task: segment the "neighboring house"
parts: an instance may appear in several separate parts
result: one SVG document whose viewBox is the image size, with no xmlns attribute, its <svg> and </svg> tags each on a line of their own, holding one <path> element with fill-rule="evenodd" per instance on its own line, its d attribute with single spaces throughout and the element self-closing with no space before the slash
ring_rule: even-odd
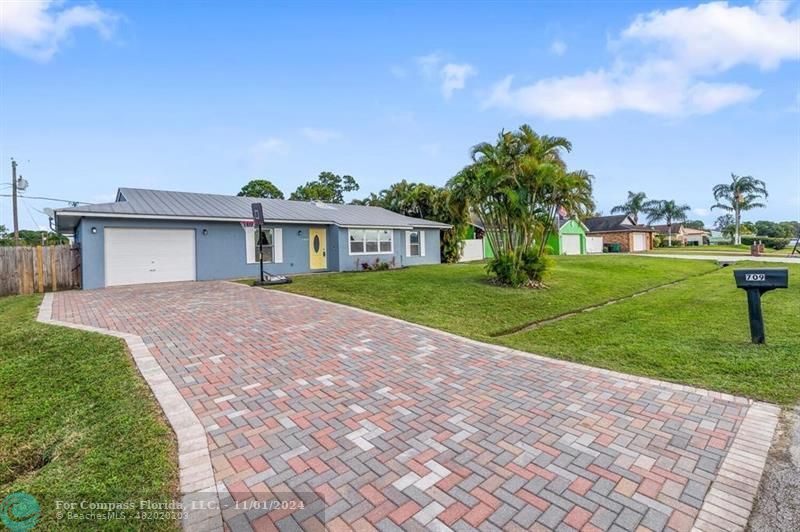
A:
<svg viewBox="0 0 800 532">
<path fill-rule="evenodd" d="M 619 244 L 621 252 L 638 252 L 651 250 L 653 246 L 652 239 L 653 229 L 647 226 L 636 224 L 630 216 L 624 215 L 604 216 L 585 219 L 584 224 L 588 228 L 587 237 L 602 237 L 604 246 Z"/>
<path fill-rule="evenodd" d="M 551 233 L 547 241 L 547 245 L 554 255 L 579 255 L 587 253 L 586 233 L 587 229 L 585 225 L 575 218 L 563 218 L 558 216 L 556 222 L 558 226 L 557 232 Z"/>
<path fill-rule="evenodd" d="M 672 223 L 671 228 L 665 224 L 652 226 L 655 231 L 661 236 L 665 242 L 669 236 L 670 228 L 672 237 L 673 243 L 677 243 L 689 246 L 695 246 L 706 245 L 709 239 L 709 232 L 684 226 L 682 223 Z"/>
<path fill-rule="evenodd" d="M 360 270 L 363 263 L 385 262 L 395 267 L 440 263 L 440 230 L 450 228 L 447 224 L 408 217 L 377 207 L 306 202 L 129 188 L 119 188 L 115 202 L 58 209 L 55 214 L 56 227 L 60 232 L 73 235 L 81 253 L 83 289 L 97 288 L 106 286 L 171 281 L 229 279 L 259 276 L 258 230 L 253 226 L 251 204 L 262 203 L 265 222 L 262 239 L 265 270 L 275 274 Z"/>
</svg>

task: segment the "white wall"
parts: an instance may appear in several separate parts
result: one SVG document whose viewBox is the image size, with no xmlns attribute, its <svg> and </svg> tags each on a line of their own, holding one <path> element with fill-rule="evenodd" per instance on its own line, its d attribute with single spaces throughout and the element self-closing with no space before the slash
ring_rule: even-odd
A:
<svg viewBox="0 0 800 532">
<path fill-rule="evenodd" d="M 594 236 L 586 236 L 586 253 L 603 253 L 603 238 Z"/>
<path fill-rule="evenodd" d="M 473 261 L 476 260 L 481 260 L 484 258 L 483 253 L 483 239 L 465 239 L 462 255 L 459 262 Z"/>
</svg>

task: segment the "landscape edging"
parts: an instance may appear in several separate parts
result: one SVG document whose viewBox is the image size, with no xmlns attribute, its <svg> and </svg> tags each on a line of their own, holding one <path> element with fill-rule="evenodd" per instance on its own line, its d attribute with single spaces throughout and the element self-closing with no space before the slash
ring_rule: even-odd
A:
<svg viewBox="0 0 800 532">
<path fill-rule="evenodd" d="M 121 332 L 51 319 L 54 293 L 46 293 L 40 305 L 37 320 L 46 324 L 60 326 L 117 337 L 124 340 L 140 373 L 150 387 L 175 434 L 178 442 L 180 484 L 184 517 L 181 524 L 185 530 L 193 532 L 223 531 L 223 525 L 218 492 L 209 453 L 206 431 L 195 414 L 153 356 L 140 336 Z"/>
</svg>

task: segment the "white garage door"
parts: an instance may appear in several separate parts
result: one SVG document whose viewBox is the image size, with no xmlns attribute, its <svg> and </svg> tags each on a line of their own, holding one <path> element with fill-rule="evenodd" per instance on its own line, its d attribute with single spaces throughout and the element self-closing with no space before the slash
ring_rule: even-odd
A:
<svg viewBox="0 0 800 532">
<path fill-rule="evenodd" d="M 568 255 L 581 255 L 581 248 L 580 235 L 564 234 L 562 237 L 562 253 Z"/>
<path fill-rule="evenodd" d="M 643 251 L 647 250 L 646 239 L 646 235 L 643 233 L 633 233 L 633 251 Z"/>
<path fill-rule="evenodd" d="M 105 254 L 105 286 L 195 280 L 195 231 L 190 229 L 146 229 L 106 228 L 104 232 Z"/>
</svg>

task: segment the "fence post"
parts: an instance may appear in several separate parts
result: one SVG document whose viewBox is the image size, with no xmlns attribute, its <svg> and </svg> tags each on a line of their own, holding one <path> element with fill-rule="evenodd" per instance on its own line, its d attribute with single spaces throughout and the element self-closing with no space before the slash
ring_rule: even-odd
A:
<svg viewBox="0 0 800 532">
<path fill-rule="evenodd" d="M 36 264 L 36 268 L 38 279 L 38 293 L 44 293 L 45 287 L 44 270 L 44 266 L 43 247 L 40 245 L 36 247 L 36 256 L 35 260 Z"/>
<path fill-rule="evenodd" d="M 56 255 L 57 247 L 54 246 L 49 249 L 50 260 L 51 280 L 51 291 L 57 291 L 58 282 L 57 278 Z"/>
</svg>

